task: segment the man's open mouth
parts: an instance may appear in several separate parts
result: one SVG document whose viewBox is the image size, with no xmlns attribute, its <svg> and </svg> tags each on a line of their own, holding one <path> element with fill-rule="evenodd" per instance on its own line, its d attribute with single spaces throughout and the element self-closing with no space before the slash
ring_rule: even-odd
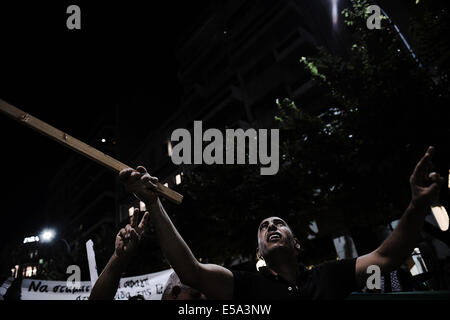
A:
<svg viewBox="0 0 450 320">
<path fill-rule="evenodd" d="M 281 234 L 279 232 L 276 232 L 269 234 L 267 238 L 268 241 L 271 242 L 276 242 L 280 240 L 281 238 Z"/>
</svg>

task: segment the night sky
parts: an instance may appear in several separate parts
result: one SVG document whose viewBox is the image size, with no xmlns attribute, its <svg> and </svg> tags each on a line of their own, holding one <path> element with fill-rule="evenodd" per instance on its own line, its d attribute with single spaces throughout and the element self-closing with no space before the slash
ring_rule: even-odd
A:
<svg viewBox="0 0 450 320">
<path fill-rule="evenodd" d="M 91 127 L 102 117 L 114 111 L 114 105 L 124 97 L 137 96 L 147 103 L 145 108 L 129 108 L 130 128 L 163 118 L 177 105 L 180 94 L 176 78 L 177 66 L 174 54 L 176 40 L 184 22 L 195 16 L 196 8 L 168 3 L 143 7 L 139 4 L 112 4 L 108 2 L 80 2 L 82 27 L 81 31 L 69 31 L 66 26 L 68 2 L 54 3 L 41 2 L 32 4 L 22 2 L 6 5 L 3 1 L 0 5 L 0 98 L 66 132 L 82 140 L 87 139 Z M 2 169 L 2 231 L 0 237 L 3 246 L 21 242 L 24 236 L 32 235 L 45 226 L 44 213 L 48 186 L 58 169 L 73 152 L 59 144 L 16 122 L 2 114 L 0 118 L 0 138 Z M 161 107 L 169 96 L 171 102 Z"/>
</svg>

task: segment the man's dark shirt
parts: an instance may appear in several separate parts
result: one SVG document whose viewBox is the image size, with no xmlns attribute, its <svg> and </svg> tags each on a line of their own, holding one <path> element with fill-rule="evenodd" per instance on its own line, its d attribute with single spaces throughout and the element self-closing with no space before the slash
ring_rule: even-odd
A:
<svg viewBox="0 0 450 320">
<path fill-rule="evenodd" d="M 270 300 L 277 299 L 287 300 L 298 299 L 314 300 L 321 299 L 343 299 L 356 289 L 355 271 L 356 263 L 356 259 L 353 259 L 325 262 L 309 270 L 302 267 L 295 284 L 290 283 L 280 277 L 273 274 L 266 268 L 261 268 L 259 272 L 252 273 L 243 271 L 232 271 L 234 276 L 234 290 L 233 295 L 235 300 L 248 299 L 262 300 L 266 299 Z"/>
</svg>

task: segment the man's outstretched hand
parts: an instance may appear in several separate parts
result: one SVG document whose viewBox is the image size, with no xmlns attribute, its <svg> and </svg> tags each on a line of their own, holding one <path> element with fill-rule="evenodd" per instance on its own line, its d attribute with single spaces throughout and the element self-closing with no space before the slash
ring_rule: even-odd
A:
<svg viewBox="0 0 450 320">
<path fill-rule="evenodd" d="M 142 232 L 144 231 L 149 215 L 148 211 L 145 212 L 139 224 L 138 223 L 139 209 L 136 208 L 130 220 L 130 224 L 127 224 L 124 229 L 123 227 L 119 232 L 116 237 L 115 244 L 115 255 L 120 258 L 131 258 L 137 251 L 138 245 L 141 238 Z"/>
<path fill-rule="evenodd" d="M 144 167 L 138 166 L 135 170 L 131 168 L 127 168 L 119 172 L 119 177 L 121 181 L 125 186 L 128 191 L 133 193 L 139 197 L 143 201 L 147 204 L 151 204 L 155 202 L 158 198 L 156 192 L 157 188 L 158 178 L 150 176 L 150 175 Z"/>
<path fill-rule="evenodd" d="M 132 256 L 136 254 L 140 240 L 148 219 L 149 213 L 146 211 L 139 224 L 138 225 L 139 209 L 135 209 L 130 219 L 130 224 L 126 225 L 126 227 L 120 230 L 116 237 L 115 244 L 115 249 L 114 253 L 95 283 L 88 300 L 113 300 L 119 286 L 121 275 L 131 260 Z"/>
<path fill-rule="evenodd" d="M 430 146 L 425 154 L 416 166 L 410 178 L 410 183 L 412 195 L 412 203 L 415 207 L 422 208 L 432 205 L 438 205 L 440 188 L 444 181 L 444 180 L 437 172 L 430 172 L 432 169 L 432 164 L 431 160 L 434 153 L 434 147 Z"/>
</svg>

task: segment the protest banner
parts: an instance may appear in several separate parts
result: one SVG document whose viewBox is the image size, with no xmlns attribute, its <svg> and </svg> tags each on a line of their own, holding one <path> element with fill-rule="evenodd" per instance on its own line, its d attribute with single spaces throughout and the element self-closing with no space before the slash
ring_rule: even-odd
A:
<svg viewBox="0 0 450 320">
<path fill-rule="evenodd" d="M 135 277 L 121 278 L 119 286 L 114 300 L 127 300 L 131 297 L 135 296 L 140 295 L 146 300 L 160 300 L 165 287 L 167 281 L 170 275 L 173 271 L 173 269 L 170 269 L 159 272 Z"/>
<path fill-rule="evenodd" d="M 68 288 L 66 281 L 52 281 L 32 279 L 23 279 L 21 286 L 21 300 L 88 300 L 92 287 L 90 281 L 81 281 L 79 288 Z M 132 277 L 121 278 L 119 286 L 114 300 L 127 300 L 135 296 L 140 295 L 146 300 L 160 300 L 167 281 L 174 269 L 170 269 L 159 272 Z"/>
<path fill-rule="evenodd" d="M 8 277 L 3 283 L 0 287 L 0 300 L 4 300 L 4 296 L 11 285 L 14 279 L 13 277 Z"/>
</svg>

